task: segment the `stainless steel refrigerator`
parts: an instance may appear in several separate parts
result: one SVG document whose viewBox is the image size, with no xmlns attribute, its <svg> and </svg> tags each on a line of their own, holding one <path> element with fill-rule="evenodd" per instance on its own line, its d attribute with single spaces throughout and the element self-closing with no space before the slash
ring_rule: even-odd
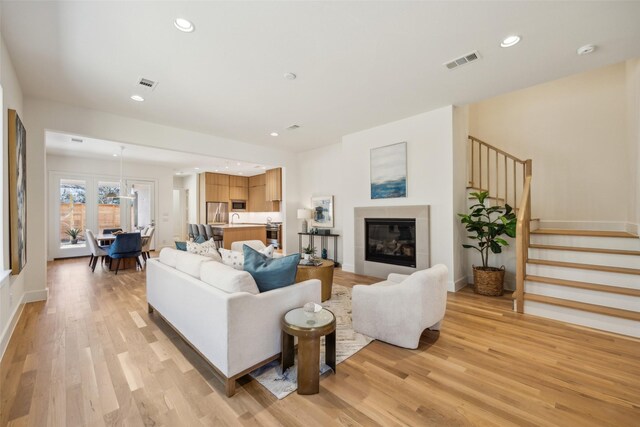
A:
<svg viewBox="0 0 640 427">
<path fill-rule="evenodd" d="M 219 223 L 228 223 L 229 218 L 228 215 L 228 204 L 220 202 L 207 202 L 206 207 L 206 224 Z"/>
</svg>

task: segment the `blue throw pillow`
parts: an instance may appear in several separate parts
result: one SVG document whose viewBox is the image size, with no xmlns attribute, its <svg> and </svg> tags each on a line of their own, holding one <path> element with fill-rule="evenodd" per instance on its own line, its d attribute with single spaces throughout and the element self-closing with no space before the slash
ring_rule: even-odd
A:
<svg viewBox="0 0 640 427">
<path fill-rule="evenodd" d="M 177 250 L 185 251 L 187 250 L 186 243 L 187 242 L 183 242 L 175 241 L 175 245 Z"/>
<path fill-rule="evenodd" d="M 254 279 L 260 292 L 263 292 L 288 286 L 294 283 L 300 258 L 300 254 L 295 254 L 279 258 L 270 258 L 262 254 L 248 246 L 244 244 L 243 248 L 244 258 L 244 270 L 250 273 Z"/>
<path fill-rule="evenodd" d="M 206 242 L 207 240 L 204 236 L 200 235 L 198 235 L 194 240 L 195 243 L 201 244 Z"/>
</svg>

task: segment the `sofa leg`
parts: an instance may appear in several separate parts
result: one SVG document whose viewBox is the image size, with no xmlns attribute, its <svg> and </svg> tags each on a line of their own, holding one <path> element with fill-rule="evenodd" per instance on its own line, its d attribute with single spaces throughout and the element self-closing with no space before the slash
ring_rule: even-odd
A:
<svg viewBox="0 0 640 427">
<path fill-rule="evenodd" d="M 148 303 L 148 312 L 149 314 L 153 313 L 154 309 L 152 305 Z"/>
<path fill-rule="evenodd" d="M 442 322 L 442 320 L 440 321 L 428 328 L 428 329 L 436 331 L 440 331 Z"/>
<path fill-rule="evenodd" d="M 227 397 L 231 397 L 235 394 L 236 380 L 232 378 L 227 378 L 225 382 L 225 389 L 226 395 Z"/>
</svg>

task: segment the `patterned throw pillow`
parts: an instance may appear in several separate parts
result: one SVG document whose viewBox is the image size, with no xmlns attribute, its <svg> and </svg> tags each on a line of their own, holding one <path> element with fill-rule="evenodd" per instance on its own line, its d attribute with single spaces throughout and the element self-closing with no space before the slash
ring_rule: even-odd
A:
<svg viewBox="0 0 640 427">
<path fill-rule="evenodd" d="M 218 253 L 213 239 L 208 240 L 203 243 L 190 242 L 186 242 L 186 248 L 187 252 L 205 256 L 211 257 L 218 261 L 221 261 L 220 255 Z"/>
<path fill-rule="evenodd" d="M 258 252 L 270 258 L 273 258 L 273 253 L 274 255 L 275 247 L 272 245 L 270 245 L 258 251 Z"/>
<path fill-rule="evenodd" d="M 232 267 L 238 270 L 243 270 L 244 261 L 244 257 L 243 253 L 233 251 L 226 249 L 220 248 L 219 250 L 222 260 L 224 264 Z"/>
</svg>

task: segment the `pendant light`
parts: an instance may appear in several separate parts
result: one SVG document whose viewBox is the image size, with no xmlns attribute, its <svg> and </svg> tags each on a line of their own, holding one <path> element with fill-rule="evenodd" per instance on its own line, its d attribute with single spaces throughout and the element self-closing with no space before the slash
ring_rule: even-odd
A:
<svg viewBox="0 0 640 427">
<path fill-rule="evenodd" d="M 125 147 L 121 145 L 120 150 L 120 174 L 119 185 L 121 194 L 124 188 L 123 171 L 123 154 Z M 134 199 L 134 197 L 129 196 L 125 196 L 119 195 L 113 192 L 109 192 L 105 197 L 105 198 L 110 199 Z"/>
</svg>

